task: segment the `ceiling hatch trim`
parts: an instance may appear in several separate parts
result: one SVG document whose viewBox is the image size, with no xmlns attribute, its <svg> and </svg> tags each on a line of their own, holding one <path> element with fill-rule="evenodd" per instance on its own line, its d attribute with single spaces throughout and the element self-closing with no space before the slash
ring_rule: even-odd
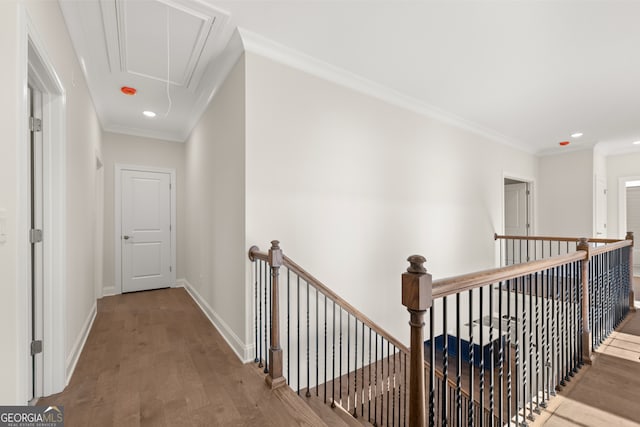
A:
<svg viewBox="0 0 640 427">
<path fill-rule="evenodd" d="M 101 8 L 108 61 L 111 73 L 121 72 L 196 90 L 205 64 L 201 63 L 204 51 L 210 38 L 214 38 L 230 17 L 226 13 L 203 4 L 185 0 L 157 0 L 153 2 L 133 2 L 121 0 L 101 0 Z M 170 43 L 167 47 L 168 34 L 170 38 Z"/>
</svg>

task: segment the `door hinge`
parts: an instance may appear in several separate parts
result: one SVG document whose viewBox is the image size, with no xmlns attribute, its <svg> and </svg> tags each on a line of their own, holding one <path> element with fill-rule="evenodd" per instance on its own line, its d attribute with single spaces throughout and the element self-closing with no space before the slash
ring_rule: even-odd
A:
<svg viewBox="0 0 640 427">
<path fill-rule="evenodd" d="M 38 118 L 33 117 L 29 117 L 29 130 L 33 132 L 40 132 L 42 129 L 42 120 Z"/>
<path fill-rule="evenodd" d="M 170 271 L 171 273 L 172 271 L 172 266 L 169 267 Z"/>
<path fill-rule="evenodd" d="M 526 195 L 530 195 L 530 191 L 528 189 L 526 192 Z"/>
<path fill-rule="evenodd" d="M 30 348 L 30 352 L 32 356 L 43 352 L 43 344 L 42 340 L 35 340 L 31 342 Z"/>
<path fill-rule="evenodd" d="M 172 185 L 170 182 L 169 184 L 169 188 L 171 191 L 172 187 Z"/>
<path fill-rule="evenodd" d="M 35 243 L 42 242 L 43 238 L 43 234 L 42 230 L 38 229 L 31 229 L 29 233 L 29 237 L 30 243 L 34 244 Z"/>
<path fill-rule="evenodd" d="M 530 228 L 530 224 L 526 224 L 526 227 L 529 228 Z"/>
</svg>

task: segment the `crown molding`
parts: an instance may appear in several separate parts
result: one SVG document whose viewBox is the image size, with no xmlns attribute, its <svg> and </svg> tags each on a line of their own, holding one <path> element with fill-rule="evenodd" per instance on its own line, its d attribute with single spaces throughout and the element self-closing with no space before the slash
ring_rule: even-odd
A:
<svg viewBox="0 0 640 427">
<path fill-rule="evenodd" d="M 515 140 L 493 130 L 467 120 L 385 86 L 379 84 L 353 73 L 273 41 L 239 26 L 237 30 L 241 37 L 245 51 L 259 55 L 315 76 L 393 105 L 476 134 L 492 141 L 532 154 L 537 153 L 521 141 Z"/>
</svg>

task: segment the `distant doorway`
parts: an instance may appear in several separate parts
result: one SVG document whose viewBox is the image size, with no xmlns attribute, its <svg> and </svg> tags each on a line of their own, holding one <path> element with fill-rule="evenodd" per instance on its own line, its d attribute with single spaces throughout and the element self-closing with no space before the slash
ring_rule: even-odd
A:
<svg viewBox="0 0 640 427">
<path fill-rule="evenodd" d="M 511 236 L 529 236 L 531 228 L 531 184 L 530 182 L 509 178 L 504 178 L 504 235 Z M 506 265 L 510 265 L 516 262 L 525 261 L 520 254 L 521 249 L 519 245 L 514 245 L 507 248 L 504 254 Z"/>
<path fill-rule="evenodd" d="M 619 235 L 623 238 L 627 231 L 632 231 L 636 242 L 640 241 L 640 177 L 635 177 L 626 179 L 621 183 L 620 204 L 620 215 L 621 217 Z M 633 248 L 633 270 L 635 276 L 640 276 L 640 245 L 635 244 Z"/>
</svg>

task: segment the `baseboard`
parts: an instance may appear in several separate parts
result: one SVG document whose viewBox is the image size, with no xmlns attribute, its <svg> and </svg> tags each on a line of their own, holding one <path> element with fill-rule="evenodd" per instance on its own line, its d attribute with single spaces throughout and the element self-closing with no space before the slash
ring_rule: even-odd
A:
<svg viewBox="0 0 640 427">
<path fill-rule="evenodd" d="M 245 345 L 242 341 L 229 326 L 210 306 L 191 284 L 185 279 L 177 279 L 176 283 L 176 287 L 184 287 L 192 298 L 218 331 L 243 363 L 247 363 L 253 361 L 254 345 Z"/>
<path fill-rule="evenodd" d="M 68 385 L 76 366 L 89 334 L 97 313 L 97 303 L 94 303 L 80 333 L 77 337 L 71 352 L 66 360 L 66 385 Z"/>
<path fill-rule="evenodd" d="M 111 286 L 107 287 L 104 287 L 103 290 L 102 295 L 103 297 L 107 296 L 111 296 L 119 294 L 116 290 L 115 286 Z"/>
</svg>

